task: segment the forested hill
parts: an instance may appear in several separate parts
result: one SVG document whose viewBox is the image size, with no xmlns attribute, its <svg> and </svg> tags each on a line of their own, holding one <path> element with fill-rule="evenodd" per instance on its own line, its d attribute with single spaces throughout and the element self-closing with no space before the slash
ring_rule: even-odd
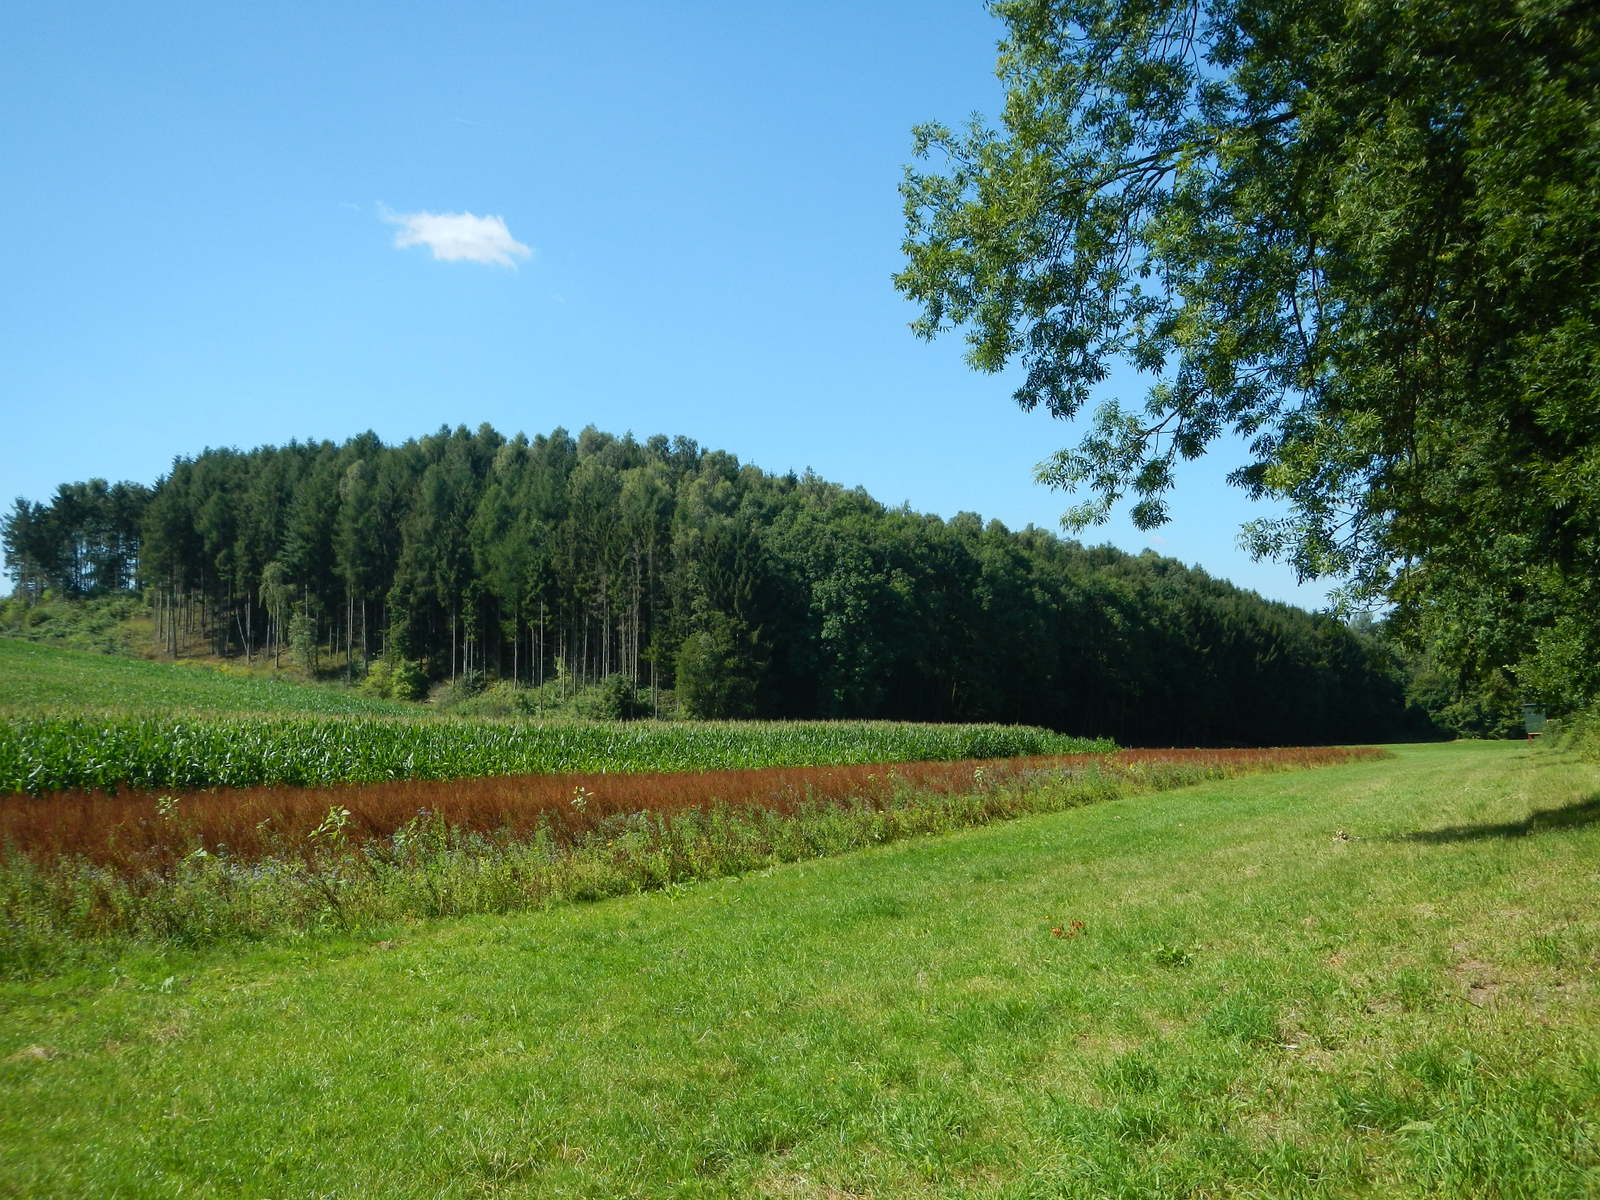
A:
<svg viewBox="0 0 1600 1200">
<path fill-rule="evenodd" d="M 50 503 L 19 502 L 3 522 L 8 565 L 21 591 L 75 593 L 143 586 L 165 632 L 199 622 L 222 654 L 270 652 L 293 635 L 361 666 L 378 653 L 422 661 L 435 678 L 470 672 L 534 682 L 560 673 L 584 681 L 620 674 L 676 692 L 686 711 L 722 715 L 1029 722 L 1138 744 L 1293 743 L 1391 739 L 1413 732 L 1393 666 L 1380 646 L 1331 619 L 1267 600 L 1166 558 L 1081 546 L 1034 527 L 1015 532 L 967 513 L 948 521 L 885 505 L 814 476 L 772 475 L 682 438 L 622 439 L 593 430 L 507 439 L 486 425 L 474 433 L 462 427 L 388 447 L 370 432 L 346 442 L 207 451 L 182 459 L 154 486 L 65 484 Z"/>
</svg>

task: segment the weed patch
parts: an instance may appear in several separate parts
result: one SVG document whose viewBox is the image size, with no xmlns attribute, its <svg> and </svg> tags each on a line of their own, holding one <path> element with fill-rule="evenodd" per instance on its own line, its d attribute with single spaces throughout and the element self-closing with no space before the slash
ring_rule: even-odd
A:
<svg viewBox="0 0 1600 1200">
<path fill-rule="evenodd" d="M 199 945 L 297 930 L 347 932 L 403 918 L 507 912 L 662 888 L 1016 817 L 1243 774 L 1370 757 L 1377 752 L 1356 750 L 1122 752 L 1112 756 L 655 776 L 597 775 L 355 789 L 0 799 L 0 972 L 35 973 L 91 944 L 131 940 Z M 1159 945 L 1154 958 L 1174 968 L 1189 965 L 1189 950 Z M 897 901 L 869 915 L 892 921 L 905 916 Z M 1058 938 L 1077 938 L 1086 926 L 1078 920 L 1059 927 Z"/>
</svg>

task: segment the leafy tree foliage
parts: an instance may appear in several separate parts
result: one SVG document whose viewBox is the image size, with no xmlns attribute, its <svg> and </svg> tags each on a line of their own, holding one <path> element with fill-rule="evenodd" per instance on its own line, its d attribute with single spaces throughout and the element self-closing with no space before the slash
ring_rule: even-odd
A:
<svg viewBox="0 0 1600 1200">
<path fill-rule="evenodd" d="M 678 654 L 676 670 L 678 697 L 688 715 L 709 718 L 734 718 L 754 716 L 761 661 L 754 637 L 738 619 L 719 612 L 712 612 L 702 618 L 699 627 L 683 643 Z"/>
<path fill-rule="evenodd" d="M 17 498 L 12 512 L 0 519 L 0 527 L 7 563 L 20 591 L 32 599 L 49 589 L 62 596 L 85 596 L 120 591 L 132 586 L 140 548 L 140 530 L 150 490 L 140 484 L 125 482 L 109 485 L 103 479 L 94 479 L 84 483 L 62 484 L 48 505 Z"/>
<path fill-rule="evenodd" d="M 630 720 L 644 717 L 650 714 L 649 701 L 640 695 L 635 680 L 627 675 L 619 673 L 608 677 L 602 682 L 595 703 L 596 716 L 616 720 Z"/>
<path fill-rule="evenodd" d="M 145 505 L 136 569 L 172 649 L 186 628 L 224 653 L 261 653 L 356 674 L 370 652 L 368 687 L 379 694 L 417 696 L 431 677 L 469 691 L 488 682 L 609 684 L 618 711 L 656 710 L 655 689 L 674 688 L 685 711 L 707 716 L 858 717 L 1027 722 L 1147 744 L 1292 743 L 1400 738 L 1416 731 L 1393 650 L 1383 639 L 1254 595 L 1167 559 L 1080 546 L 1034 527 L 1016 533 L 968 512 L 948 521 L 883 504 L 809 474 L 774 476 L 684 439 L 615 437 L 593 430 L 509 439 L 486 427 L 449 429 L 393 447 L 368 434 L 346 441 L 206 452 L 177 460 Z M 72 542 L 75 508 L 28 506 Z M 20 577 L 35 569 L 27 557 L 11 565 Z"/>
<path fill-rule="evenodd" d="M 1233 478 L 1251 495 L 1286 499 L 1291 515 L 1247 527 L 1253 549 L 1287 559 L 1305 576 L 1343 576 L 1346 601 L 1392 600 L 1413 643 L 1431 643 L 1455 673 L 1481 680 L 1513 666 L 1525 692 L 1571 701 L 1600 691 L 1600 204 L 1600 9 L 1577 0 L 1403 0 L 1380 4 L 1303 0 L 1002 0 L 991 7 L 1007 26 L 997 68 L 1008 95 L 998 128 L 920 127 L 915 148 L 940 166 L 906 175 L 907 263 L 896 283 L 921 306 L 920 334 L 966 326 L 972 365 L 990 371 L 1021 361 L 1020 404 L 1071 418 L 1087 403 L 1113 359 L 1129 360 L 1156 380 L 1141 401 L 1118 396 L 1102 405 L 1083 441 L 1040 466 L 1041 478 L 1087 496 L 1066 517 L 1081 528 L 1128 495 L 1140 527 L 1165 520 L 1174 466 L 1232 434 L 1244 437 L 1253 457 Z"/>
</svg>

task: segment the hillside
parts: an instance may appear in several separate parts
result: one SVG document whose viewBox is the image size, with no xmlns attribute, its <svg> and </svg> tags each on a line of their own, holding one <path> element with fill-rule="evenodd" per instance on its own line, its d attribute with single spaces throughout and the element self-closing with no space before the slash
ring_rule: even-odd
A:
<svg viewBox="0 0 1600 1200">
<path fill-rule="evenodd" d="M 0 523 L 21 598 L 115 594 L 137 583 L 151 600 L 153 645 L 175 657 L 197 638 L 218 656 L 264 653 L 359 676 L 381 653 L 417 666 L 407 677 L 491 679 L 584 686 L 621 675 L 654 698 L 670 688 L 682 713 L 702 717 L 831 718 L 1024 723 L 1142 745 L 1282 745 L 1404 739 L 1429 730 L 1404 701 L 1401 669 L 1384 639 L 1235 587 L 1167 557 L 1083 546 L 1034 527 L 1017 531 L 967 512 L 948 520 L 893 507 L 812 475 L 773 475 L 685 439 L 616 437 L 596 430 L 510 438 L 485 425 L 385 446 L 376 436 L 182 456 L 154 487 L 64 484 L 49 503 L 22 501 Z"/>
<path fill-rule="evenodd" d="M 388 716 L 415 715 L 422 711 L 418 706 L 363 697 L 344 690 L 284 679 L 223 671 L 204 666 L 154 662 L 76 651 L 0 637 L 0 715 L 59 710 L 77 713 L 109 712 L 165 716 L 177 713 Z"/>
</svg>

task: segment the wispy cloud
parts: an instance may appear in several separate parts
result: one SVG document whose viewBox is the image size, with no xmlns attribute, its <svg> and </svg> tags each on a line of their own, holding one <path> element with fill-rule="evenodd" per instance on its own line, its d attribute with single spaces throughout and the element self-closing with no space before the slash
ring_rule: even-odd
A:
<svg viewBox="0 0 1600 1200">
<path fill-rule="evenodd" d="M 428 247 L 437 261 L 464 261 L 509 267 L 514 267 L 517 259 L 531 257 L 531 249 L 513 238 L 501 216 L 479 216 L 469 213 L 397 213 L 380 209 L 383 220 L 398 227 L 393 245 L 402 249 L 420 245 Z"/>
</svg>

